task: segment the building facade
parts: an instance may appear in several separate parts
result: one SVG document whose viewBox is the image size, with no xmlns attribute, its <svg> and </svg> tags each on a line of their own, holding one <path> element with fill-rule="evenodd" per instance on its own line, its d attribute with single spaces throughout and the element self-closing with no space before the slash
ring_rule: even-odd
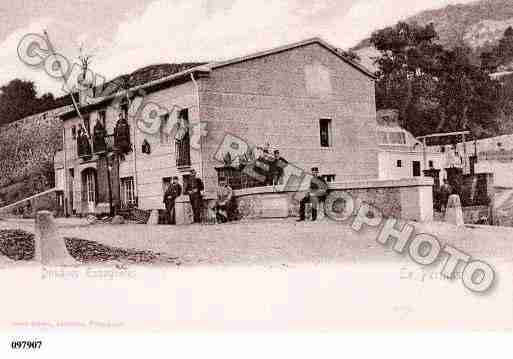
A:
<svg viewBox="0 0 513 359">
<path fill-rule="evenodd" d="M 426 147 L 409 132 L 398 125 L 398 113 L 394 110 L 381 110 L 377 112 L 379 153 L 379 178 L 383 180 L 400 179 L 404 179 L 424 176 L 426 170 L 439 169 L 439 181 L 443 179 L 444 173 L 445 157 L 438 147 Z"/>
<path fill-rule="evenodd" d="M 239 137 L 251 145 L 269 144 L 271 149 L 279 149 L 282 156 L 296 166 L 309 171 L 311 167 L 319 167 L 320 173 L 337 182 L 379 179 L 379 156 L 373 75 L 359 65 L 343 57 L 338 50 L 321 39 L 317 38 L 224 62 L 202 64 L 166 74 L 138 74 L 125 83 L 124 90 L 112 95 L 97 96 L 80 107 L 80 116 L 73 110 L 63 113 L 64 150 L 56 155 L 65 199 L 71 212 L 77 214 L 106 212 L 110 202 L 117 208 L 136 206 L 142 209 L 163 209 L 162 196 L 166 185 L 172 176 L 178 176 L 185 184 L 192 169 L 204 180 L 206 192 L 214 192 L 218 181 L 218 167 L 224 165 L 215 157 L 226 134 Z M 140 112 L 156 109 L 149 117 L 158 121 L 141 122 Z M 177 123 L 188 130 L 177 136 L 177 131 L 168 131 Z M 97 122 L 104 129 L 103 142 L 98 140 Z"/>
</svg>

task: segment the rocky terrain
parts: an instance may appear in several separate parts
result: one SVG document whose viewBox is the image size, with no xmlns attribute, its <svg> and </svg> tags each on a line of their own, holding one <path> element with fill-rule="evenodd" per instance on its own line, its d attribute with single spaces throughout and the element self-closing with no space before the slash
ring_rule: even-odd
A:
<svg viewBox="0 0 513 359">
<path fill-rule="evenodd" d="M 450 5 L 440 9 L 430 10 L 425 11 L 404 20 L 409 23 L 415 22 L 421 25 L 433 23 L 439 35 L 439 42 L 446 47 L 452 47 L 465 44 L 475 50 L 476 56 L 485 50 L 496 44 L 509 26 L 513 26 L 513 1 L 509 0 L 482 0 L 471 3 L 459 5 Z M 377 55 L 377 51 L 373 49 L 370 44 L 369 39 L 365 39 L 352 49 L 360 55 L 365 66 L 373 65 L 370 58 Z"/>
</svg>

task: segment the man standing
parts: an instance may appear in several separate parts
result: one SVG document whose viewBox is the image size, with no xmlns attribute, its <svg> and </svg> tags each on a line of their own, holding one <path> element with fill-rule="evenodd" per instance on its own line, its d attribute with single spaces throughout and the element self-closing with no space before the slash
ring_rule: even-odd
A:
<svg viewBox="0 0 513 359">
<path fill-rule="evenodd" d="M 311 212 L 312 214 L 312 221 L 315 221 L 317 218 L 317 207 L 320 200 L 327 192 L 327 185 L 322 178 L 318 177 L 319 172 L 317 166 L 311 169 L 313 177 L 311 178 L 310 187 L 304 198 L 300 202 L 300 217 L 298 221 L 305 221 L 305 216 L 306 204 L 311 202 L 312 208 Z"/>
<path fill-rule="evenodd" d="M 447 179 L 443 179 L 444 184 L 440 187 L 440 206 L 442 213 L 445 213 L 448 200 L 449 197 L 452 193 L 452 188 Z"/>
<path fill-rule="evenodd" d="M 176 224 L 175 206 L 175 202 L 176 198 L 180 196 L 182 192 L 182 188 L 178 182 L 178 177 L 172 177 L 172 181 L 169 185 L 165 192 L 163 201 L 166 207 L 167 212 L 169 217 L 169 223 L 173 225 Z"/>
<path fill-rule="evenodd" d="M 280 154 L 279 150 L 275 150 L 273 154 L 274 154 L 274 160 L 271 166 L 271 170 L 273 178 L 273 186 L 275 186 L 283 183 L 281 183 L 284 171 L 284 168 L 288 165 L 288 161 L 281 157 Z"/>
<path fill-rule="evenodd" d="M 196 177 L 196 171 L 193 169 L 190 177 L 186 192 L 189 196 L 190 201 L 193 213 L 194 223 L 201 223 L 201 213 L 203 202 L 203 197 L 202 192 L 204 189 L 204 185 L 201 179 Z"/>
</svg>

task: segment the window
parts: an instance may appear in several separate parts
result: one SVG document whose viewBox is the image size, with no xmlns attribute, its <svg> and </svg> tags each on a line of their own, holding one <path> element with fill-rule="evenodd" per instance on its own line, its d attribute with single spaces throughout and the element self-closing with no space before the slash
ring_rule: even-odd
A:
<svg viewBox="0 0 513 359">
<path fill-rule="evenodd" d="M 120 183 L 121 181 L 121 203 L 123 207 L 128 207 L 133 206 L 136 204 L 134 182 L 133 177 L 124 177 L 126 178 L 121 178 Z"/>
<path fill-rule="evenodd" d="M 391 144 L 406 144 L 406 141 L 404 132 L 391 132 L 387 134 L 389 135 L 388 136 Z"/>
<path fill-rule="evenodd" d="M 433 168 L 434 166 L 433 161 L 431 160 L 428 162 L 429 168 Z"/>
<path fill-rule="evenodd" d="M 105 130 L 106 128 L 106 111 L 104 110 L 98 112 L 98 120 L 102 125 Z"/>
<path fill-rule="evenodd" d="M 76 139 L 77 137 L 76 127 L 74 126 L 73 125 L 71 129 L 72 139 Z"/>
<path fill-rule="evenodd" d="M 190 166 L 191 162 L 190 155 L 190 147 L 189 126 L 188 109 L 182 109 L 179 113 L 179 127 L 176 132 L 175 151 L 176 155 L 177 167 L 183 167 Z"/>
<path fill-rule="evenodd" d="M 161 116 L 160 117 L 161 122 L 160 129 L 160 140 L 161 144 L 166 144 L 170 143 L 171 135 L 171 130 L 169 127 L 169 113 L 166 114 Z"/>
<path fill-rule="evenodd" d="M 400 168 L 402 167 L 402 160 L 397 160 L 396 165 L 399 169 Z"/>
<path fill-rule="evenodd" d="M 379 144 L 388 144 L 387 133 L 383 131 L 378 131 L 378 136 Z"/>
<path fill-rule="evenodd" d="M 421 168 L 420 161 L 413 161 L 412 163 L 413 171 L 413 175 L 414 177 L 418 177 L 421 176 Z"/>
<path fill-rule="evenodd" d="M 85 176 L 86 196 L 85 200 L 89 202 L 96 202 L 96 177 L 94 172 L 92 171 L 88 171 Z"/>
<path fill-rule="evenodd" d="M 321 178 L 328 183 L 334 182 L 336 177 L 336 175 L 334 174 L 330 174 L 326 175 L 322 175 Z"/>
<path fill-rule="evenodd" d="M 331 140 L 331 119 L 321 119 L 319 120 L 320 132 L 320 141 L 321 147 L 329 147 L 332 145 Z"/>
</svg>

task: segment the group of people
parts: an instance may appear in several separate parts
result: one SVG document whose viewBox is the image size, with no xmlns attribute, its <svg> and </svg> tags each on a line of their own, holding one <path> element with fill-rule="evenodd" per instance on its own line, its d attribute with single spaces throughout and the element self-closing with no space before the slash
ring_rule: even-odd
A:
<svg viewBox="0 0 513 359">
<path fill-rule="evenodd" d="M 255 172 L 261 175 L 264 179 L 264 185 L 272 185 L 274 186 L 281 183 L 283 176 L 284 169 L 287 165 L 288 161 L 281 156 L 279 150 L 274 150 L 272 156 L 269 149 L 269 145 L 266 145 L 266 147 L 256 147 L 259 152 L 256 157 L 263 166 L 260 166 L 255 163 L 253 164 L 253 168 Z"/>
<path fill-rule="evenodd" d="M 177 176 L 172 177 L 171 182 L 165 192 L 163 200 L 168 216 L 168 222 L 171 224 L 176 224 L 175 202 L 177 198 L 183 194 L 188 196 L 192 209 L 194 223 L 201 223 L 202 219 L 203 203 L 203 195 L 204 185 L 202 180 L 196 176 L 196 171 L 193 169 L 183 192 Z M 306 205 L 311 204 L 311 218 L 314 222 L 317 218 L 317 209 L 319 205 L 325 198 L 328 187 L 326 182 L 320 177 L 318 168 L 315 167 L 311 169 L 312 177 L 308 191 L 300 202 L 299 217 L 298 221 L 305 221 L 306 217 Z M 220 180 L 216 199 L 208 209 L 209 213 L 213 215 L 216 223 L 224 223 L 233 219 L 235 211 L 235 203 L 233 195 L 233 190 L 226 179 Z"/>
<path fill-rule="evenodd" d="M 175 202 L 177 198 L 183 194 L 188 196 L 192 210 L 194 223 L 201 223 L 202 219 L 203 203 L 203 197 L 204 185 L 202 180 L 196 176 L 196 171 L 193 169 L 183 191 L 177 176 L 172 177 L 171 182 L 165 192 L 163 200 L 168 216 L 168 222 L 171 224 L 176 224 Z M 220 182 L 217 192 L 217 197 L 212 207 L 208 209 L 214 211 L 216 218 L 216 222 L 224 223 L 231 219 L 231 213 L 233 210 L 233 191 L 226 180 Z"/>
<path fill-rule="evenodd" d="M 306 205 L 311 204 L 311 217 L 312 221 L 316 221 L 317 217 L 317 210 L 320 203 L 325 200 L 328 186 L 324 179 L 319 176 L 319 171 L 317 167 L 311 168 L 312 177 L 308 191 L 300 202 L 299 215 L 298 221 L 305 221 L 306 217 Z M 259 155 L 258 160 L 264 163 L 268 170 L 262 173 L 266 177 L 265 184 L 268 185 L 276 185 L 283 184 L 284 169 L 289 162 L 281 156 L 279 150 L 274 150 L 272 156 L 270 155 L 269 146 L 267 143 L 265 147 L 256 147 L 261 151 Z M 255 170 L 261 167 L 255 166 Z"/>
<path fill-rule="evenodd" d="M 194 223 L 201 223 L 201 214 L 203 198 L 202 190 L 204 190 L 204 186 L 202 180 L 196 176 L 196 171 L 192 169 L 189 182 L 185 187 L 183 194 L 189 196 L 189 198 L 193 213 L 193 217 Z M 163 202 L 164 202 L 168 216 L 168 222 L 171 224 L 176 224 L 175 202 L 178 197 L 182 195 L 182 186 L 179 184 L 178 177 L 174 176 L 164 194 Z"/>
</svg>

